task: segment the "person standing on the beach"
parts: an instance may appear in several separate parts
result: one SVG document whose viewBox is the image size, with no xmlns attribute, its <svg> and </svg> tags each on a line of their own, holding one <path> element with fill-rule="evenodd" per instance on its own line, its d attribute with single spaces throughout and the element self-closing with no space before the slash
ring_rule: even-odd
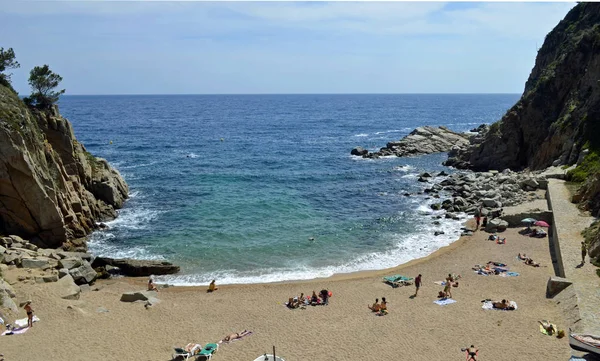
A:
<svg viewBox="0 0 600 361">
<path fill-rule="evenodd" d="M 29 300 L 25 302 L 24 308 L 28 317 L 28 327 L 32 327 L 33 321 L 33 310 L 31 307 L 31 301 Z"/>
<path fill-rule="evenodd" d="M 581 264 L 584 265 L 585 263 L 585 259 L 587 252 L 587 251 L 586 247 L 585 242 L 581 242 L 581 252 L 582 260 Z"/>
<path fill-rule="evenodd" d="M 416 290 L 414 296 L 416 297 L 418 293 L 420 287 L 421 287 L 422 280 L 422 276 L 420 273 L 415 279 L 415 284 Z"/>
</svg>

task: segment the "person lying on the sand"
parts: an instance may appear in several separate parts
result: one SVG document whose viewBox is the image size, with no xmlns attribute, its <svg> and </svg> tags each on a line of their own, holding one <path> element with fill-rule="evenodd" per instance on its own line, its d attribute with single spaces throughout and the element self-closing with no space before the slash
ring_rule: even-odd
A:
<svg viewBox="0 0 600 361">
<path fill-rule="evenodd" d="M 496 241 L 497 244 L 505 244 L 506 242 L 506 238 L 498 238 Z"/>
<path fill-rule="evenodd" d="M 520 252 L 518 255 L 518 257 L 520 260 L 524 260 L 528 259 L 528 258 L 525 253 L 521 254 Z"/>
<path fill-rule="evenodd" d="M 438 296 L 436 297 L 441 298 L 447 298 L 447 296 L 446 292 L 442 291 L 439 291 L 438 294 Z"/>
<path fill-rule="evenodd" d="M 225 342 L 230 342 L 234 340 L 243 338 L 243 337 L 248 335 L 252 332 L 245 330 L 240 333 L 233 333 L 226 336 L 220 341 Z"/>
<path fill-rule="evenodd" d="M 477 350 L 474 345 L 472 345 L 464 351 L 468 352 L 467 353 L 469 357 L 467 360 L 468 361 L 477 361 L 476 357 L 478 352 L 478 348 Z"/>
<path fill-rule="evenodd" d="M 288 301 L 287 306 L 289 308 L 298 308 L 300 305 L 297 297 L 290 297 Z"/>
<path fill-rule="evenodd" d="M 547 333 L 549 336 L 553 335 L 555 330 L 555 326 L 551 323 L 547 321 L 543 320 L 545 321 L 538 321 Z"/>
<path fill-rule="evenodd" d="M 492 302 L 493 307 L 497 309 L 506 310 L 508 310 L 512 308 L 509 301 L 505 299 L 501 300 L 503 301 L 497 302 L 499 301 Z"/>
<path fill-rule="evenodd" d="M 368 308 L 374 312 L 378 312 L 380 311 L 380 307 L 379 300 L 380 299 L 376 298 L 375 302 L 372 306 L 368 305 Z"/>
<path fill-rule="evenodd" d="M 530 258 L 528 257 L 525 261 L 524 263 L 527 265 L 529 265 L 533 267 L 540 267 L 540 264 L 536 262 L 535 262 Z"/>
<path fill-rule="evenodd" d="M 496 233 L 493 234 L 488 237 L 488 240 L 492 241 L 496 241 L 499 238 Z"/>
</svg>

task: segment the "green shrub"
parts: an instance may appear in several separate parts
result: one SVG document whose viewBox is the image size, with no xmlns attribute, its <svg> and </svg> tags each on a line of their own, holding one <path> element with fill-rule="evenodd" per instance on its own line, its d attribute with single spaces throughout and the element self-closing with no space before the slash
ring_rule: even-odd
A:
<svg viewBox="0 0 600 361">
<path fill-rule="evenodd" d="M 590 150 L 590 152 L 586 155 L 581 163 L 575 169 L 568 171 L 567 175 L 567 179 L 574 182 L 581 182 L 585 181 L 588 177 L 595 173 L 600 173 L 600 153 L 596 150 Z"/>
</svg>

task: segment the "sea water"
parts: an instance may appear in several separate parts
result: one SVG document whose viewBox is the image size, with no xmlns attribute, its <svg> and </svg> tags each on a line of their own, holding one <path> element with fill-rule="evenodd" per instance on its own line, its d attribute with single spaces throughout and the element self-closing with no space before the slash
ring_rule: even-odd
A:
<svg viewBox="0 0 600 361">
<path fill-rule="evenodd" d="M 424 125 L 444 125 L 455 131 L 465 131 L 497 120 L 519 99 L 517 94 L 499 95 L 176 95 L 134 96 L 64 96 L 60 101 L 60 112 L 72 122 L 77 137 L 93 155 L 107 159 L 122 175 L 130 187 L 130 198 L 106 231 L 95 232 L 88 243 L 91 253 L 104 256 L 167 260 L 181 266 L 181 274 L 159 278 L 171 284 L 204 285 L 214 278 L 220 283 L 251 283 L 309 279 L 356 271 L 388 268 L 425 256 L 459 238 L 461 221 L 436 218 L 429 205 L 437 201 L 419 193 L 428 185 L 417 181 L 420 172 L 454 171 L 441 165 L 447 155 L 437 154 L 407 158 L 387 157 L 373 161 L 349 155 L 356 145 L 374 151 Z M 434 231 L 443 231 L 442 235 L 434 236 Z"/>
</svg>

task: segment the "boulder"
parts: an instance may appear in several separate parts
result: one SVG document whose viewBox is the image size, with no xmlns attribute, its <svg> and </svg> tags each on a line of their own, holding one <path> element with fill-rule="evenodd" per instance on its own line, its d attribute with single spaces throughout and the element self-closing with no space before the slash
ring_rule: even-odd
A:
<svg viewBox="0 0 600 361">
<path fill-rule="evenodd" d="M 0 290 L 0 308 L 3 309 L 7 309 L 11 311 L 11 312 L 18 313 L 19 309 L 12 298 L 3 290 Z"/>
<path fill-rule="evenodd" d="M 486 199 L 482 199 L 482 202 L 485 207 L 494 208 L 500 208 L 502 207 L 502 203 L 499 201 L 495 199 L 484 198 Z"/>
<path fill-rule="evenodd" d="M 79 299 L 81 291 L 80 287 L 74 282 L 73 278 L 69 275 L 66 275 L 60 279 L 56 283 L 57 288 L 59 291 L 60 297 L 64 299 L 68 299 L 75 300 Z"/>
<path fill-rule="evenodd" d="M 65 277 L 63 276 L 69 275 L 69 270 L 65 268 L 61 268 L 63 269 L 59 269 L 58 274 L 59 279 Z"/>
<path fill-rule="evenodd" d="M 69 273 L 72 277 L 75 283 L 79 285 L 86 284 L 90 284 L 94 282 L 97 278 L 97 272 L 93 269 L 89 263 L 84 261 L 82 265 L 76 268 L 70 269 Z"/>
<path fill-rule="evenodd" d="M 499 231 L 501 232 L 505 230 L 508 227 L 509 223 L 499 218 L 495 218 L 493 219 L 488 221 L 485 230 L 489 232 Z"/>
<path fill-rule="evenodd" d="M 35 282 L 38 283 L 44 283 L 57 282 L 58 280 L 59 279 L 57 274 L 51 274 L 53 275 L 36 276 L 35 278 Z"/>
<path fill-rule="evenodd" d="M 63 259 L 68 258 L 79 258 L 83 260 L 85 260 L 92 263 L 93 257 L 91 254 L 84 252 L 74 252 L 60 251 L 56 253 Z"/>
<path fill-rule="evenodd" d="M 172 263 L 164 261 L 143 260 L 121 259 L 114 259 L 103 257 L 97 257 L 92 264 L 94 268 L 108 265 L 118 267 L 123 275 L 134 277 L 141 277 L 155 275 L 173 274 L 180 271 L 180 267 L 172 264 Z"/>
<path fill-rule="evenodd" d="M 47 267 L 49 264 L 49 260 L 46 258 L 23 258 L 21 261 L 21 266 L 24 268 L 37 268 L 41 269 Z"/>
<path fill-rule="evenodd" d="M 357 147 L 353 149 L 352 148 L 351 155 L 362 156 L 369 154 L 367 153 L 369 152 L 365 149 L 361 147 Z"/>
<path fill-rule="evenodd" d="M 156 292 L 152 291 L 136 291 L 130 292 L 123 293 L 120 300 L 124 302 L 148 301 L 152 304 L 160 303 L 160 300 L 154 296 L 156 296 Z"/>
<path fill-rule="evenodd" d="M 16 297 L 16 295 L 14 289 L 13 290 L 12 286 L 2 279 L 0 279 L 0 292 L 4 292 L 10 297 Z"/>
<path fill-rule="evenodd" d="M 525 186 L 535 190 L 539 188 L 539 184 L 537 180 L 532 178 L 527 178 L 521 182 L 523 188 L 523 186 Z"/>
<path fill-rule="evenodd" d="M 79 267 L 83 264 L 83 260 L 80 258 L 70 257 L 68 258 L 60 259 L 58 263 L 60 268 L 65 268 L 69 270 L 75 268 Z"/>
</svg>

